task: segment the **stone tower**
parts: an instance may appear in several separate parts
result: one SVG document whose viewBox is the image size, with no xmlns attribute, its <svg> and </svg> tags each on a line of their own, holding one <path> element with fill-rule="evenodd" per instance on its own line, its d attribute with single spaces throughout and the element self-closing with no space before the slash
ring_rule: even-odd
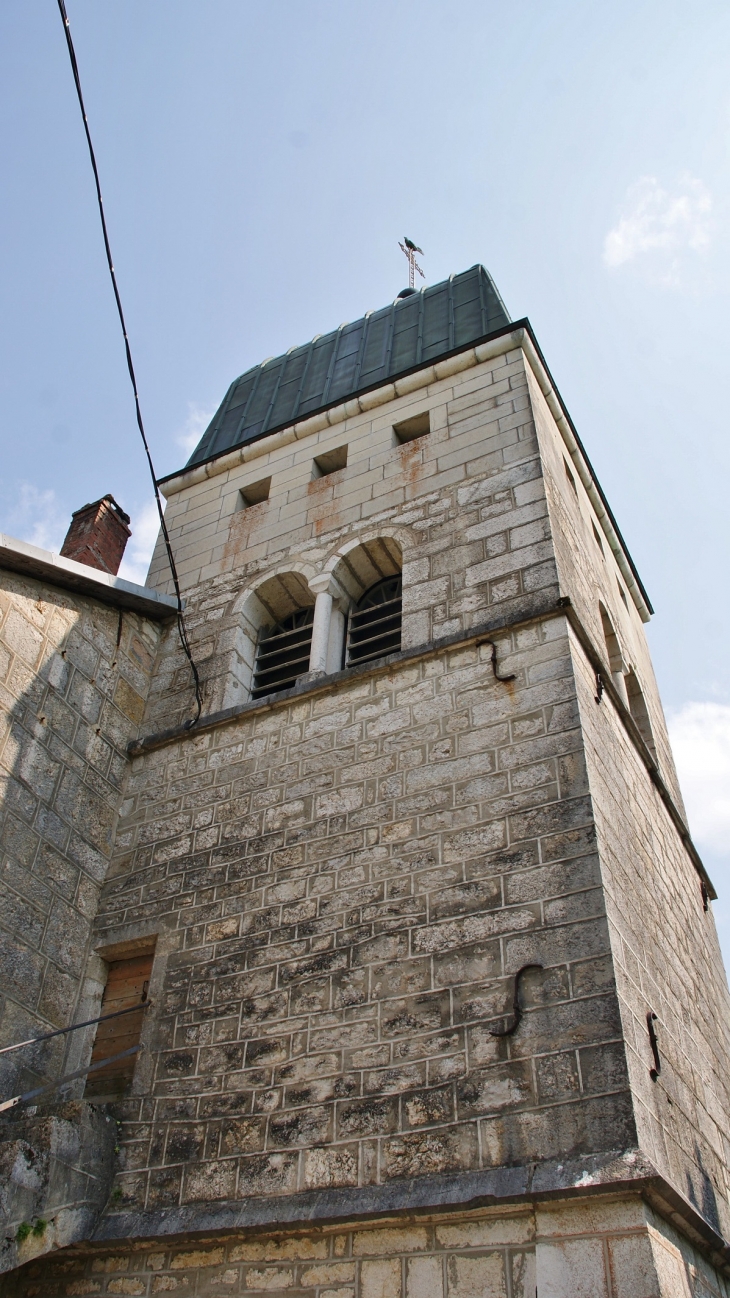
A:
<svg viewBox="0 0 730 1298">
<path fill-rule="evenodd" d="M 87 1141 L 100 1110 L 120 1122 L 109 1199 L 61 1250 L 34 1260 L 31 1234 L 3 1291 L 15 1295 L 288 1295 L 297 1298 L 652 1298 L 730 1294 L 728 993 L 709 902 L 715 895 L 689 835 L 644 632 L 651 604 L 527 320 L 511 322 L 488 274 L 477 266 L 252 369 L 234 382 L 188 466 L 162 483 L 193 649 L 204 679 L 204 710 L 196 725 L 189 671 L 172 625 L 163 632 L 128 770 L 111 856 L 79 982 L 76 1020 L 144 999 L 123 1041 L 140 1041 L 139 1053 L 75 1083 Z M 120 1036 L 91 1027 L 75 1045 L 77 1067 L 120 1053 Z M 158 546 L 148 584 L 170 594 L 165 555 Z"/>
</svg>

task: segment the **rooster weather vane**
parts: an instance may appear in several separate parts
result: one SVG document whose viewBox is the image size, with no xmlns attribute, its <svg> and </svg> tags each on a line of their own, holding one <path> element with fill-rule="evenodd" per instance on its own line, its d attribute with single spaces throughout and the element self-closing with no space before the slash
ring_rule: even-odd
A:
<svg viewBox="0 0 730 1298">
<path fill-rule="evenodd" d="M 414 290 L 415 284 L 415 272 L 417 271 L 420 276 L 425 279 L 424 273 L 416 260 L 416 253 L 423 255 L 423 250 L 416 245 L 412 240 L 404 236 L 404 242 L 399 242 L 399 246 L 404 254 L 407 258 L 409 265 L 409 288 Z"/>
</svg>

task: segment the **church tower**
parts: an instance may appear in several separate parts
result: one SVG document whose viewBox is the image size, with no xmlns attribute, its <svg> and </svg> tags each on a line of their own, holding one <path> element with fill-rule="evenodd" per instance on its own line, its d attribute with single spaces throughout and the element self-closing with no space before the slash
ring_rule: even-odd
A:
<svg viewBox="0 0 730 1298">
<path fill-rule="evenodd" d="M 21 1263 L 5 1280 L 8 1295 L 285 1295 L 301 1298 L 717 1298 L 730 1294 L 728 992 L 710 906 L 715 894 L 689 834 L 644 630 L 652 606 L 527 319 L 511 321 L 490 277 L 479 265 L 249 370 L 234 382 L 188 465 L 161 484 L 205 703 L 196 725 L 190 675 L 173 626 L 164 631 L 136 740 L 129 746 L 127 786 L 90 943 L 77 1019 L 103 1014 L 143 987 L 146 1010 L 135 1017 L 139 1053 L 77 1082 L 76 1101 L 120 1122 L 107 1202 L 63 1249 Z M 89 1028 L 75 1066 L 121 1053 L 116 1030 Z M 171 594 L 164 550 L 157 546 L 148 585 Z"/>
</svg>

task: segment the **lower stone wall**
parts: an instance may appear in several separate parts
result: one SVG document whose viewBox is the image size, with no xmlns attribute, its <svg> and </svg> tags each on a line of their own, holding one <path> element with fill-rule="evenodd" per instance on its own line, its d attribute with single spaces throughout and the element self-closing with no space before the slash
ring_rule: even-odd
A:
<svg viewBox="0 0 730 1298">
<path fill-rule="evenodd" d="M 595 677 L 580 648 L 576 648 L 574 661 L 589 778 L 624 1039 L 640 1148 L 656 1169 L 701 1213 L 709 1225 L 725 1238 L 730 1237 L 730 1184 L 728 1178 L 728 1109 L 730 1105 L 727 1060 L 730 1049 L 730 1002 L 712 911 L 703 909 L 701 880 L 637 752 L 608 696 L 595 705 Z M 654 1062 L 645 1016 L 652 1011 L 661 1067 L 658 1077 L 650 1072 Z"/>
<path fill-rule="evenodd" d="M 708 1298 L 728 1298 L 730 1283 L 678 1232 L 637 1195 L 542 1204 L 535 1208 L 535 1290 L 525 1289 L 525 1298 Z M 489 1289 L 473 1298 L 492 1298 Z"/>
<path fill-rule="evenodd" d="M 193 1242 L 158 1242 L 85 1251 L 68 1250 L 54 1258 L 29 1263 L 7 1279 L 1 1292 L 11 1298 L 72 1298 L 89 1295 L 229 1295 L 304 1298 L 710 1298 L 729 1298 L 728 1283 L 636 1195 L 585 1201 L 504 1207 L 411 1220 L 393 1219 L 368 1224 L 312 1228 L 305 1232 L 198 1238 Z"/>
<path fill-rule="evenodd" d="M 44 582 L 0 569 L 0 854 L 3 888 L 0 910 L 0 1038 L 4 1047 L 95 1016 L 106 976 L 100 961 L 89 960 L 89 941 L 101 887 L 107 871 L 128 768 L 127 744 L 137 736 L 154 665 L 161 627 L 135 613 L 114 608 Z M 89 1045 L 87 1033 L 59 1036 L 0 1058 L 0 1096 L 4 1099 L 83 1065 Z"/>
<path fill-rule="evenodd" d="M 288 1295 L 292 1298 L 420 1298 L 480 1298 L 495 1295 L 505 1298 L 533 1298 L 535 1286 L 534 1215 L 527 1207 L 512 1213 L 479 1213 L 460 1218 L 403 1223 L 394 1219 L 365 1228 L 338 1227 L 294 1234 L 236 1237 L 172 1246 L 161 1243 L 141 1249 L 99 1253 L 95 1256 L 59 1257 L 58 1261 L 31 1264 L 18 1273 L 15 1285 L 3 1292 L 27 1298 L 104 1294 L 151 1295 L 174 1293 L 181 1295 Z"/>
<path fill-rule="evenodd" d="M 108 1198 L 114 1170 L 114 1149 L 118 1126 L 105 1110 L 83 1102 L 67 1102 L 50 1109 L 30 1112 L 23 1108 L 11 1112 L 0 1121 L 0 1272 L 12 1271 L 30 1256 L 36 1256 L 89 1237 Z"/>
</svg>

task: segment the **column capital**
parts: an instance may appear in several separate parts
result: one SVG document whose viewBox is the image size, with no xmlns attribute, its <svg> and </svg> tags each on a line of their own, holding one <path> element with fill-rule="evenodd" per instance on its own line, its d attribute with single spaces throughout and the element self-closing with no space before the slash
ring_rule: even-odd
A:
<svg viewBox="0 0 730 1298">
<path fill-rule="evenodd" d="M 311 578 L 308 583 L 309 590 L 316 596 L 320 594 L 329 594 L 334 599 L 341 599 L 345 596 L 342 588 L 331 573 L 320 573 Z"/>
</svg>

